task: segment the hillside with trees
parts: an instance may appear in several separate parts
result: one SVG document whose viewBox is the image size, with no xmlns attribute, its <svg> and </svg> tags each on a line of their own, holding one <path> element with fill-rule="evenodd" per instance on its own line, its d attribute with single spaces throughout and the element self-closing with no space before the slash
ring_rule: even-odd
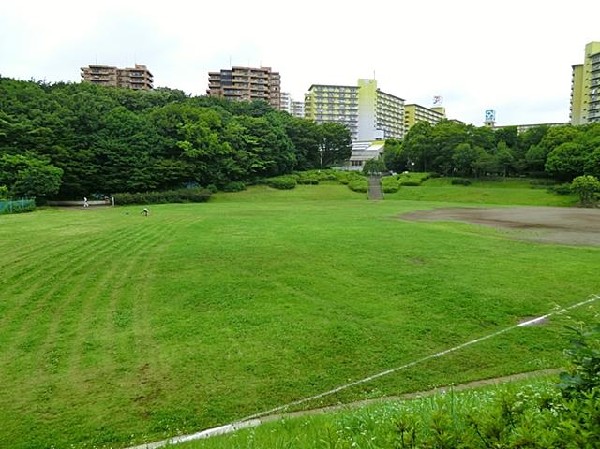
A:
<svg viewBox="0 0 600 449">
<path fill-rule="evenodd" d="M 173 189 L 185 186 L 212 186 L 223 188 L 233 182 L 252 183 L 259 179 L 340 163 L 349 158 L 351 150 L 350 132 L 339 124 L 316 124 L 273 109 L 263 102 L 235 103 L 207 97 L 191 97 L 178 90 L 162 89 L 146 92 L 97 86 L 89 83 L 48 83 L 0 79 L 0 185 L 6 185 L 11 196 L 51 197 L 68 199 L 95 194 L 130 193 Z"/>
<path fill-rule="evenodd" d="M 8 196 L 67 199 L 95 196 L 169 190 L 198 186 L 225 190 L 293 172 L 343 165 L 351 156 L 351 139 L 349 131 L 341 124 L 330 123 L 318 124 L 274 109 L 264 102 L 233 102 L 205 96 L 190 96 L 179 90 L 161 88 L 148 92 L 98 86 L 90 83 L 51 83 L 0 78 L 0 186 L 6 186 Z M 446 120 L 433 126 L 423 121 L 412 127 L 403 140 L 387 139 L 383 161 L 387 170 L 428 172 L 455 177 L 539 177 L 567 183 L 580 176 L 600 177 L 600 124 L 580 126 L 537 126 L 519 134 L 516 126 L 493 129 Z"/>
</svg>

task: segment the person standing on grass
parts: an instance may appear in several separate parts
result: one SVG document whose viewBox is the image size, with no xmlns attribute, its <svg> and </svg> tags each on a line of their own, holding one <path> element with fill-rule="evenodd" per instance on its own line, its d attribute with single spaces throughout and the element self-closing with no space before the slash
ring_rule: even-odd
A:
<svg viewBox="0 0 600 449">
<path fill-rule="evenodd" d="M 147 208 L 144 208 L 142 211 L 142 215 L 146 216 L 147 217 L 149 212 Z"/>
<path fill-rule="evenodd" d="M 83 199 L 83 207 L 85 208 L 89 207 L 89 203 L 88 202 L 87 197 L 84 196 Z"/>
</svg>

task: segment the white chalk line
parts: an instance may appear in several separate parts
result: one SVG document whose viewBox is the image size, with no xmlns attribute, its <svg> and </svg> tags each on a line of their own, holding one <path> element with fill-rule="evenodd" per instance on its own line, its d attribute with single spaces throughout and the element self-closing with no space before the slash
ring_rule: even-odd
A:
<svg viewBox="0 0 600 449">
<path fill-rule="evenodd" d="M 165 446 L 230 433 L 243 428 L 255 427 L 263 423 L 260 418 L 277 413 L 298 405 L 332 395 L 346 389 L 363 384 L 387 375 L 410 368 L 423 362 L 446 355 L 472 345 L 495 337 L 517 328 L 536 324 L 554 315 L 580 307 L 600 299 L 599 295 L 592 295 L 590 298 L 567 307 L 558 309 L 539 317 L 500 330 L 482 337 L 474 339 L 438 353 L 426 356 L 401 366 L 383 371 L 359 380 L 342 385 L 328 391 L 309 397 L 300 399 L 275 408 L 248 416 L 231 424 L 208 429 L 192 434 L 180 436 L 157 442 L 143 444 L 126 449 L 156 449 Z"/>
</svg>

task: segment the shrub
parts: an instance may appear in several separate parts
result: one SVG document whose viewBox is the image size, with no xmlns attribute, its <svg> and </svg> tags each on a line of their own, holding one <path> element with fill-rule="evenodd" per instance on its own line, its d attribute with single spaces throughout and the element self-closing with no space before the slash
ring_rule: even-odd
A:
<svg viewBox="0 0 600 449">
<path fill-rule="evenodd" d="M 342 173 L 338 170 L 330 169 L 316 169 L 314 170 L 310 170 L 299 172 L 293 173 L 297 178 L 298 184 L 317 184 L 321 181 L 338 181 L 338 173 Z M 309 180 L 310 182 L 305 181 Z"/>
<path fill-rule="evenodd" d="M 466 186 L 471 185 L 471 181 L 467 179 L 457 178 L 453 179 L 452 178 L 451 184 L 454 185 L 462 185 Z"/>
<path fill-rule="evenodd" d="M 574 179 L 570 187 L 570 190 L 578 195 L 580 200 L 580 204 L 587 206 L 593 206 L 595 200 L 596 194 L 600 192 L 600 181 L 596 177 L 589 175 L 585 175 L 583 176 L 579 176 Z"/>
<path fill-rule="evenodd" d="M 296 180 L 297 184 L 312 185 L 317 185 L 321 182 L 315 177 L 301 177 Z"/>
<path fill-rule="evenodd" d="M 352 191 L 360 193 L 366 193 L 368 190 L 368 186 L 367 179 L 363 177 L 359 177 L 361 178 L 355 178 L 350 180 L 347 185 Z"/>
<path fill-rule="evenodd" d="M 382 189 L 384 193 L 396 193 L 399 189 L 399 184 L 396 178 L 388 176 L 389 177 L 383 177 L 382 180 Z"/>
<path fill-rule="evenodd" d="M 568 195 L 572 194 L 571 185 L 572 184 L 566 183 L 562 183 L 564 184 L 560 184 L 552 186 L 547 189 L 548 192 L 553 193 L 559 195 Z"/>
<path fill-rule="evenodd" d="M 246 190 L 246 186 L 244 182 L 240 181 L 231 181 L 224 186 L 222 190 L 225 192 L 237 192 Z"/>
<path fill-rule="evenodd" d="M 403 180 L 399 182 L 400 186 L 420 186 L 421 184 L 421 182 L 417 180 Z"/>
<path fill-rule="evenodd" d="M 361 173 L 354 171 L 341 171 L 336 173 L 337 180 L 341 183 L 346 185 L 350 183 L 351 181 L 356 180 L 365 179 L 364 177 Z"/>
<path fill-rule="evenodd" d="M 584 393 L 588 393 L 595 389 L 600 393 L 600 323 L 581 328 L 569 327 L 573 335 L 570 341 L 571 345 L 564 353 L 569 360 L 571 365 L 566 372 L 561 373 L 560 377 L 561 381 L 559 385 L 562 391 L 564 397 L 570 398 Z"/>
<path fill-rule="evenodd" d="M 204 202 L 208 201 L 212 194 L 208 189 L 199 187 L 195 188 L 188 188 L 166 191 L 160 191 L 137 193 L 120 193 L 113 195 L 115 204 L 120 205 L 145 204 L 175 203 L 192 202 Z"/>
<path fill-rule="evenodd" d="M 270 178 L 266 180 L 266 184 L 271 187 L 282 190 L 287 190 L 295 188 L 297 183 L 295 177 L 291 176 L 280 176 L 278 177 Z"/>
</svg>

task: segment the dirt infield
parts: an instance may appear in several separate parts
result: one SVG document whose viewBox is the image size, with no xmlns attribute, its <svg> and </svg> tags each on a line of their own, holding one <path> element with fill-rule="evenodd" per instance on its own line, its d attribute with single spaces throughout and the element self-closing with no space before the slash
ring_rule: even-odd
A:
<svg viewBox="0 0 600 449">
<path fill-rule="evenodd" d="M 512 237 L 525 240 L 573 245 L 600 246 L 600 209 L 567 208 L 547 207 L 512 207 L 510 208 L 446 208 L 422 211 L 418 211 L 402 214 L 399 218 L 404 220 L 423 221 L 456 221 L 479 224 L 498 228 L 516 230 L 510 233 Z"/>
</svg>

